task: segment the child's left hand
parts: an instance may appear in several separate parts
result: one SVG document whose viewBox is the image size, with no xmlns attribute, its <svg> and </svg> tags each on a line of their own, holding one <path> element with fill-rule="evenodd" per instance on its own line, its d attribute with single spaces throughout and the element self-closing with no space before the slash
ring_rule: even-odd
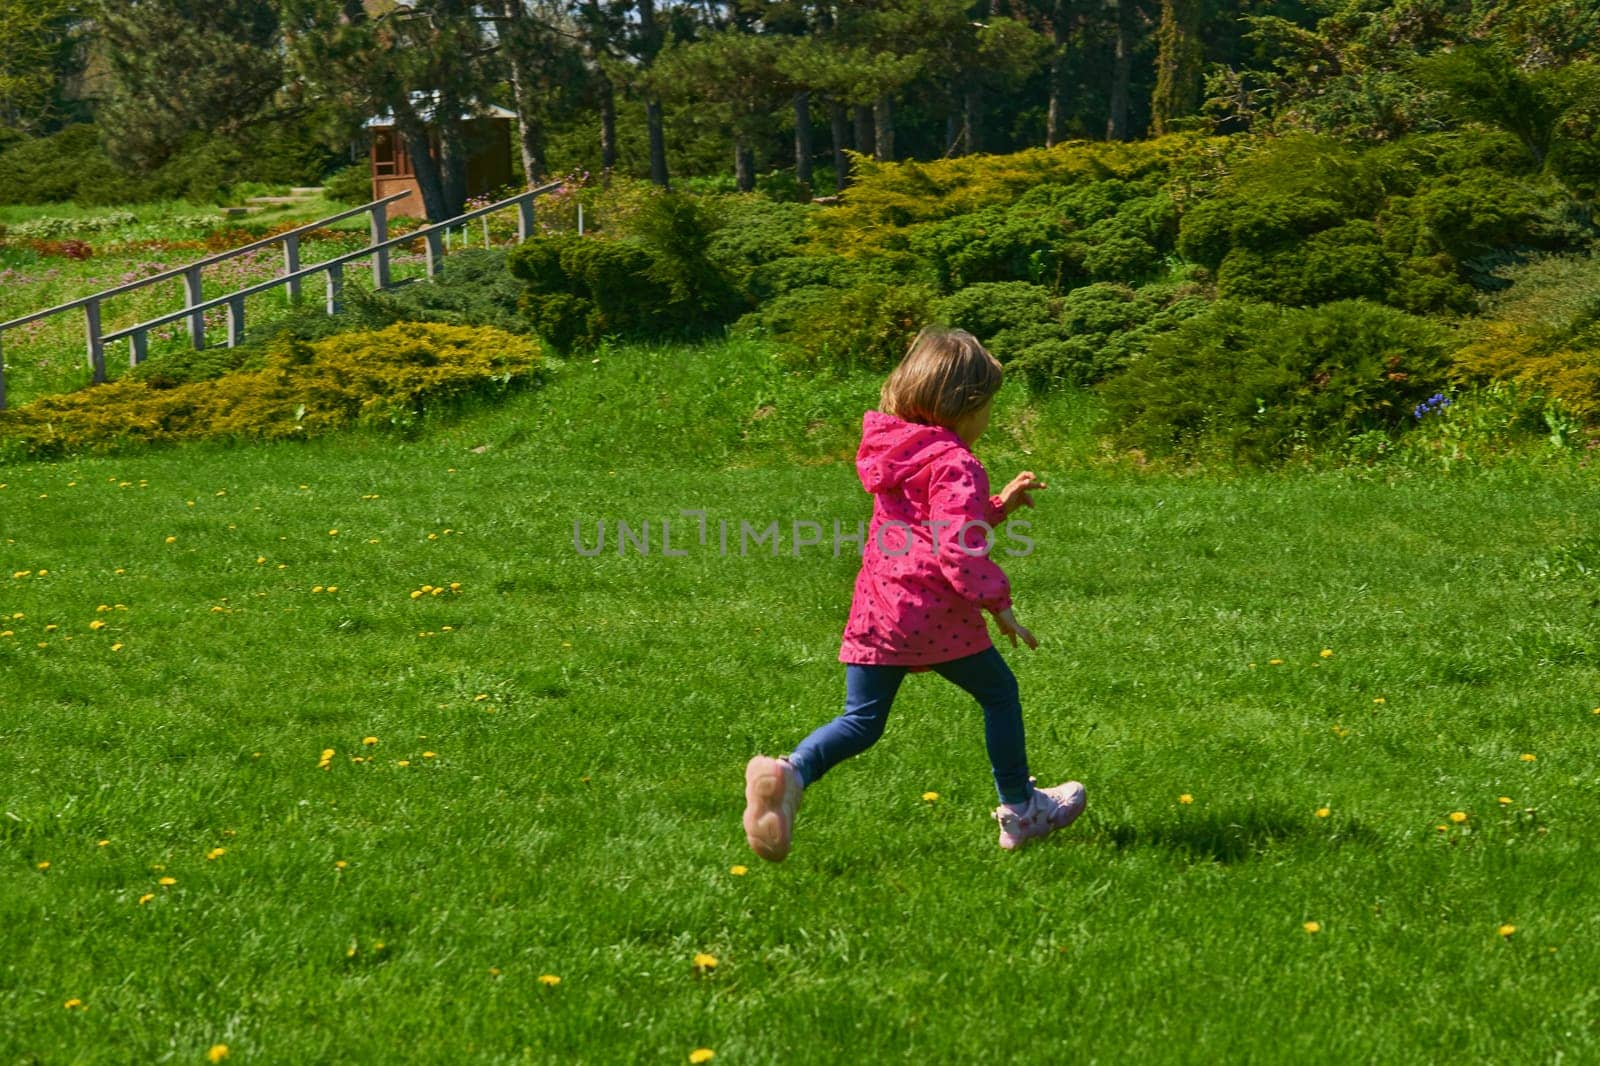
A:
<svg viewBox="0 0 1600 1066">
<path fill-rule="evenodd" d="M 1009 515 L 1020 506 L 1034 507 L 1034 502 L 1031 492 L 1036 489 L 1043 490 L 1048 486 L 1031 471 L 1024 471 L 1016 476 L 998 493 L 1004 513 Z"/>
</svg>

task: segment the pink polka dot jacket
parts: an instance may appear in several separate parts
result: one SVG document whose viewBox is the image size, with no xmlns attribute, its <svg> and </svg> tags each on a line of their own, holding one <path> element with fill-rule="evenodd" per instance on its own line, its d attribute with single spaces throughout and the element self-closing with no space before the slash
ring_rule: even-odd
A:
<svg viewBox="0 0 1600 1066">
<path fill-rule="evenodd" d="M 979 521 L 995 529 L 1004 518 L 999 496 L 990 496 L 986 469 L 952 429 L 909 422 L 880 412 L 866 412 L 856 466 L 863 485 L 874 497 L 874 506 L 839 658 L 844 663 L 910 666 L 916 673 L 929 665 L 973 655 L 992 646 L 984 613 L 1011 607 L 1009 580 L 988 556 L 987 533 Z"/>
</svg>

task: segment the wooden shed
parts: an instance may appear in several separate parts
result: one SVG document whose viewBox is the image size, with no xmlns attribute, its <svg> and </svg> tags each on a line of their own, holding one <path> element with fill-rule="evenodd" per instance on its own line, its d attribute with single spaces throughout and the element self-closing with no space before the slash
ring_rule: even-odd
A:
<svg viewBox="0 0 1600 1066">
<path fill-rule="evenodd" d="M 467 170 L 467 196 L 475 196 L 512 184 L 512 125 L 516 119 L 515 112 L 491 104 L 461 118 L 467 123 L 470 152 Z M 423 217 L 425 208 L 405 140 L 396 127 L 392 115 L 382 115 L 368 120 L 365 124 L 371 135 L 370 151 L 373 200 L 403 191 L 411 192 L 411 197 L 396 202 L 390 209 L 392 214 Z M 416 102 L 426 121 L 431 117 L 432 105 L 425 94 L 418 94 L 421 98 Z M 430 154 L 438 153 L 437 138 L 432 133 L 430 120 Z"/>
</svg>

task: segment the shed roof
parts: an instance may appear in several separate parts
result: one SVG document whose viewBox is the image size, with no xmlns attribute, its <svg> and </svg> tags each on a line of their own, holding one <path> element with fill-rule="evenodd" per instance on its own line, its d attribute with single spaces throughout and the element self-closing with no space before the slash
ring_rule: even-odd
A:
<svg viewBox="0 0 1600 1066">
<path fill-rule="evenodd" d="M 516 112 L 497 105 L 477 103 L 460 115 L 463 120 L 485 117 L 504 119 L 517 119 Z M 411 102 L 425 123 L 432 123 L 437 102 L 437 94 L 433 92 L 413 91 L 410 95 Z M 363 124 L 366 129 L 394 125 L 395 121 L 392 113 L 387 112 L 367 119 Z"/>
</svg>

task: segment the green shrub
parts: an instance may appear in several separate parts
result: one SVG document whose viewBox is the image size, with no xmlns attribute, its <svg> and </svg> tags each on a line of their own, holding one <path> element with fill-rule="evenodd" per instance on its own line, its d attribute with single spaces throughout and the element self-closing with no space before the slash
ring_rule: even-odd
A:
<svg viewBox="0 0 1600 1066">
<path fill-rule="evenodd" d="M 1052 297 L 1048 289 L 1038 285 L 1012 281 L 974 284 L 940 300 L 937 305 L 937 313 L 948 326 L 969 331 L 992 350 L 991 340 L 1000 332 L 1043 323 L 1054 324 L 1058 321 L 1061 301 Z"/>
<path fill-rule="evenodd" d="M 804 367 L 885 370 L 901 359 L 918 331 L 935 317 L 936 293 L 926 286 L 869 281 L 850 288 L 814 287 L 799 289 L 779 297 L 741 318 L 734 326 L 735 334 L 775 340 L 788 363 Z"/>
<path fill-rule="evenodd" d="M 1218 292 L 1225 298 L 1253 300 L 1299 306 L 1356 298 L 1384 300 L 1394 282 L 1395 266 L 1384 250 L 1376 229 L 1371 222 L 1356 220 L 1313 234 L 1297 243 L 1264 252 L 1243 244 L 1235 247 L 1224 257 L 1217 274 Z"/>
<path fill-rule="evenodd" d="M 683 194 L 665 194 L 647 200 L 629 222 L 635 236 L 623 239 L 581 237 L 571 234 L 537 237 L 514 249 L 508 261 L 512 274 L 526 283 L 520 307 L 532 329 L 558 350 L 590 349 L 607 337 L 646 338 L 703 336 L 726 325 L 743 304 L 727 275 L 710 256 L 710 241 L 716 225 L 705 210 Z"/>
<path fill-rule="evenodd" d="M 336 170 L 323 181 L 324 193 L 328 199 L 351 205 L 365 204 L 373 199 L 373 187 L 370 162 L 362 162 Z"/>
<path fill-rule="evenodd" d="M 493 395 L 528 378 L 540 362 L 537 348 L 530 340 L 491 329 L 403 323 L 375 332 L 346 333 L 317 342 L 284 339 L 270 350 L 257 368 L 239 369 L 215 379 L 161 386 L 132 377 L 35 402 L 0 413 L 0 437 L 34 454 L 58 454 L 130 443 L 209 439 L 301 438 L 355 424 L 410 427 L 472 395 Z"/>
<path fill-rule="evenodd" d="M 1153 341 L 1149 350 L 1102 387 L 1113 432 L 1125 442 L 1155 452 L 1194 456 L 1216 451 L 1242 461 L 1267 462 L 1334 445 L 1363 432 L 1400 433 L 1412 419 L 1414 407 L 1446 383 L 1446 333 L 1434 323 L 1367 301 L 1343 301 L 1302 309 L 1222 300 Z"/>
</svg>

